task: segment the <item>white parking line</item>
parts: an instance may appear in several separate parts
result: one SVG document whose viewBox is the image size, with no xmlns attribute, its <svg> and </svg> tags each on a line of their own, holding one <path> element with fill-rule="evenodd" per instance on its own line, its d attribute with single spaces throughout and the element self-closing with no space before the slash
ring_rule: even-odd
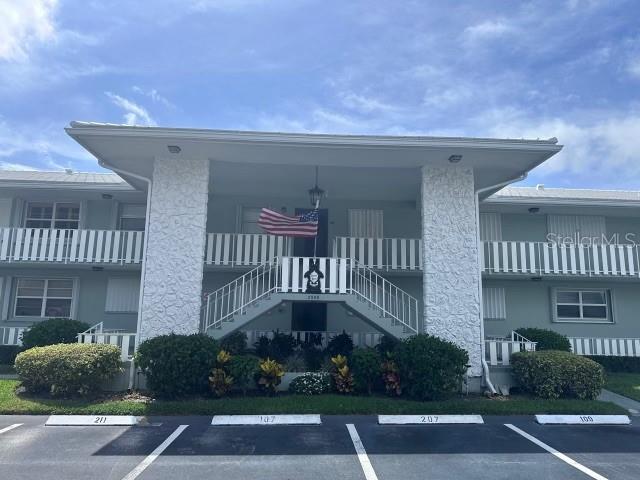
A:
<svg viewBox="0 0 640 480">
<path fill-rule="evenodd" d="M 365 449 L 363 444 L 360 438 L 354 425 L 352 424 L 345 424 L 348 430 L 355 449 L 360 463 L 364 473 L 366 480 L 379 480 L 372 466 Z"/>
<path fill-rule="evenodd" d="M 0 434 L 2 434 L 19 427 L 23 425 L 22 423 L 17 423 L 19 424 L 13 424 L 0 430 Z"/>
<path fill-rule="evenodd" d="M 122 479 L 125 480 L 135 480 L 147 467 L 153 463 L 172 442 L 189 426 L 187 425 L 181 425 L 168 437 L 150 454 Z"/>
<path fill-rule="evenodd" d="M 579 463 L 529 434 L 511 424 L 505 424 L 505 426 L 552 454 L 569 465 L 581 471 L 590 477 L 597 480 L 607 480 L 607 478 L 595 472 Z"/>
</svg>

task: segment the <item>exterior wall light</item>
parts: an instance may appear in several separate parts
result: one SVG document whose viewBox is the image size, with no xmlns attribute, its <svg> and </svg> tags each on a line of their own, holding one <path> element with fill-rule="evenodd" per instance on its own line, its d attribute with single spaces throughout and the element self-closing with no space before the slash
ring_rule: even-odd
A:
<svg viewBox="0 0 640 480">
<path fill-rule="evenodd" d="M 325 195 L 325 191 L 318 186 L 318 168 L 316 165 L 315 172 L 315 186 L 307 191 L 310 198 L 311 205 L 318 209 L 319 204 L 321 200 Z"/>
<path fill-rule="evenodd" d="M 112 194 L 104 193 L 101 195 L 103 199 L 108 200 L 112 199 L 113 197 L 113 195 Z"/>
<path fill-rule="evenodd" d="M 449 162 L 454 164 L 460 162 L 462 158 L 462 155 L 451 155 L 448 159 Z"/>
<path fill-rule="evenodd" d="M 534 214 L 538 213 L 540 210 L 540 208 L 538 207 L 532 207 L 528 209 L 528 211 L 529 213 Z"/>
<path fill-rule="evenodd" d="M 170 153 L 175 154 L 177 154 L 181 152 L 181 148 L 179 146 L 173 145 L 168 145 L 168 147 L 167 147 Z"/>
</svg>

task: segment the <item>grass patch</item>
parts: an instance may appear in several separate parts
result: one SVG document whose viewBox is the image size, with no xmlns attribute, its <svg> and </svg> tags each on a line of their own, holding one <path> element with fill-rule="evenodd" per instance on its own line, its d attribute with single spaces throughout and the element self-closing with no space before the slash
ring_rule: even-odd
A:
<svg viewBox="0 0 640 480">
<path fill-rule="evenodd" d="M 606 381 L 605 388 L 619 394 L 635 400 L 640 401 L 640 373 L 606 373 Z"/>
<path fill-rule="evenodd" d="M 462 397 L 440 402 L 421 402 L 377 396 L 365 397 L 335 395 L 301 396 L 283 394 L 277 397 L 238 397 L 219 399 L 196 398 L 179 401 L 157 400 L 150 403 L 144 403 L 128 400 L 56 400 L 30 397 L 16 394 L 15 390 L 19 383 L 15 380 L 0 380 L 0 414 L 81 414 L 182 415 L 251 414 L 317 413 L 324 414 L 466 414 L 507 415 L 545 413 L 575 413 L 608 414 L 627 413 L 623 409 L 609 402 L 574 400 L 541 400 L 520 396 L 514 396 L 507 399 L 488 399 L 481 396 Z"/>
</svg>

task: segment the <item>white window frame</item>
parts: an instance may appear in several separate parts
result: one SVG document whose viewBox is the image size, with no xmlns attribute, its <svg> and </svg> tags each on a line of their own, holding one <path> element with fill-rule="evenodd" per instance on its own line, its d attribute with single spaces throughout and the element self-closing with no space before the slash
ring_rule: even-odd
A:
<svg viewBox="0 0 640 480">
<path fill-rule="evenodd" d="M 55 222 L 58 221 L 77 222 L 77 228 L 72 230 L 76 230 L 80 229 L 80 225 L 83 213 L 83 209 L 82 202 L 64 201 L 28 201 L 25 203 L 24 218 L 22 224 L 24 228 L 39 228 L 37 227 L 27 227 L 27 222 L 30 220 L 44 222 L 48 219 L 30 218 L 29 215 L 30 206 L 35 205 L 52 205 L 52 215 L 48 229 L 56 229 Z M 77 205 L 79 214 L 77 220 L 71 219 L 56 219 L 57 206 L 62 204 Z M 42 229 L 47 227 L 38 227 Z"/>
<path fill-rule="evenodd" d="M 603 288 L 582 288 L 558 287 L 552 289 L 552 307 L 553 321 L 556 323 L 571 323 L 594 324 L 614 324 L 613 292 L 609 289 Z M 606 319 L 593 319 L 585 318 L 583 314 L 583 306 L 606 306 Z M 579 306 L 581 318 L 559 317 L 557 310 L 558 305 L 575 305 Z M 582 302 L 582 294 L 585 292 L 595 292 L 602 293 L 605 299 L 605 304 L 591 304 Z M 579 303 L 557 303 L 558 292 L 577 292 L 579 296 Z"/>
<path fill-rule="evenodd" d="M 144 225 L 143 229 L 138 231 L 144 231 L 146 226 L 146 205 L 142 204 L 127 203 L 123 203 L 118 206 L 119 212 L 118 211 L 117 229 L 121 231 L 129 231 L 122 228 L 122 219 L 142 219 Z M 145 214 L 141 216 L 142 215 L 131 213 L 124 213 L 125 207 L 131 205 L 144 208 Z"/>
<path fill-rule="evenodd" d="M 69 277 L 52 277 L 54 278 L 32 277 L 28 276 L 26 277 L 16 277 L 15 286 L 15 292 L 13 302 L 13 318 L 19 319 L 26 318 L 39 318 L 46 319 L 59 317 L 50 317 L 45 315 L 46 301 L 48 298 L 55 299 L 69 299 L 69 297 L 47 297 L 48 287 L 48 282 L 52 280 L 72 280 L 72 291 L 70 299 L 70 314 L 68 318 L 75 319 L 75 315 L 77 299 L 77 279 Z M 19 295 L 18 292 L 20 280 L 37 280 L 45 282 L 43 297 L 38 297 L 20 296 L 20 298 L 37 298 L 42 300 L 41 311 L 39 316 L 25 315 L 17 315 L 16 312 Z"/>
</svg>

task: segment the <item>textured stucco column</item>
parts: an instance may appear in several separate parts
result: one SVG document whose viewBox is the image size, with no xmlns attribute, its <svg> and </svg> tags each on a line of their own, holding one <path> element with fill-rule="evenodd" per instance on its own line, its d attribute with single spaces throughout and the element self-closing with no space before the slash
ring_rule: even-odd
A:
<svg viewBox="0 0 640 480">
<path fill-rule="evenodd" d="M 481 325 L 479 297 L 480 273 L 478 263 L 477 224 L 473 169 L 452 165 L 444 167 L 423 166 L 422 171 L 422 213 L 424 324 L 427 333 L 449 340 L 466 349 L 469 353 L 472 376 L 480 376 L 482 372 L 481 359 Z"/>
<path fill-rule="evenodd" d="M 140 339 L 171 333 L 197 333 L 199 326 L 202 291 L 203 263 L 205 243 L 209 177 L 209 159 L 155 158 L 152 181 L 143 284 L 142 303 L 140 318 Z"/>
</svg>

